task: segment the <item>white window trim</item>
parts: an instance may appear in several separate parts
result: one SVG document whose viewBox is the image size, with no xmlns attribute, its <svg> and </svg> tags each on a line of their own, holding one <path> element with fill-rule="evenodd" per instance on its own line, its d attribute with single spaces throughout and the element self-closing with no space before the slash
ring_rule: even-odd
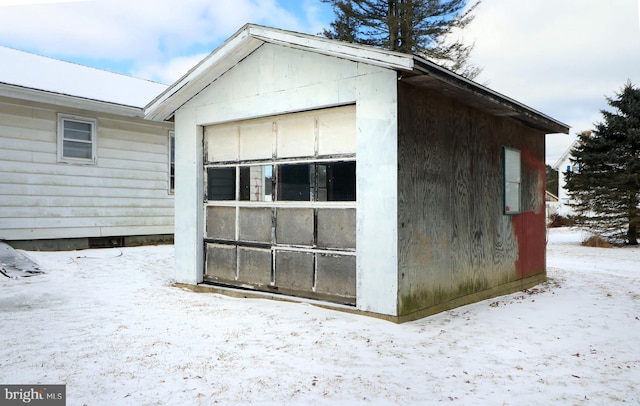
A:
<svg viewBox="0 0 640 406">
<path fill-rule="evenodd" d="M 97 162 L 97 119 L 73 115 L 59 113 L 57 120 L 57 158 L 58 162 L 88 165 L 95 165 Z M 91 124 L 91 133 L 92 155 L 91 159 L 80 158 L 64 157 L 64 121 L 72 121 Z"/>
<path fill-rule="evenodd" d="M 504 160 L 503 165 L 504 187 L 504 197 L 503 204 L 504 214 L 509 215 L 518 214 L 522 213 L 522 175 L 521 152 L 517 149 L 504 146 L 503 154 Z M 517 202 L 516 200 L 517 207 L 512 207 L 509 203 L 510 199 L 508 196 L 509 185 L 513 186 L 517 184 Z M 517 173 L 508 171 L 511 168 L 517 168 Z"/>
<path fill-rule="evenodd" d="M 174 129 L 169 131 L 168 146 L 168 181 L 167 190 L 170 195 L 175 195 L 175 165 L 176 167 L 175 159 L 175 133 Z M 174 189 L 171 188 L 171 170 L 172 164 L 174 169 Z M 172 142 L 174 147 L 174 162 L 171 161 L 171 152 Z"/>
</svg>

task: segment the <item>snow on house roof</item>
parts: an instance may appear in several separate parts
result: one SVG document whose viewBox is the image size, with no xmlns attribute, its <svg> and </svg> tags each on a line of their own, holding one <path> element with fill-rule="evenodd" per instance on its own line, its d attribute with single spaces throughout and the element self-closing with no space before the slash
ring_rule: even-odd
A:
<svg viewBox="0 0 640 406">
<path fill-rule="evenodd" d="M 265 43 L 275 44 L 382 67 L 403 73 L 403 80 L 421 87 L 445 89 L 451 97 L 494 115 L 511 117 L 531 127 L 547 133 L 568 133 L 569 126 L 501 94 L 456 74 L 438 65 L 419 56 L 396 52 L 289 31 L 251 24 L 247 24 L 149 104 L 145 107 L 145 118 L 156 120 L 169 120 L 181 106 L 230 69 Z"/>
<path fill-rule="evenodd" d="M 94 68 L 59 60 L 0 46 L 0 83 L 27 89 L 32 89 L 62 95 L 131 107 L 142 108 L 155 97 L 166 89 L 166 85 Z"/>
</svg>

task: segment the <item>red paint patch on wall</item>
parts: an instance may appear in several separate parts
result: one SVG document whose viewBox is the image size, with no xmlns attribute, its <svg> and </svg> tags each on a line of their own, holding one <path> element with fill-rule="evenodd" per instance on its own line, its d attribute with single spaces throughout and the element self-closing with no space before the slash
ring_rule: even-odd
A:
<svg viewBox="0 0 640 406">
<path fill-rule="evenodd" d="M 515 263 L 517 275 L 521 279 L 542 272 L 545 268 L 546 231 L 544 223 L 544 210 L 539 214 L 529 212 L 513 216 L 512 221 L 518 245 L 518 257 Z"/>
<path fill-rule="evenodd" d="M 533 211 L 529 211 L 512 217 L 512 223 L 517 240 L 518 246 L 518 258 L 515 263 L 517 275 L 520 279 L 544 272 L 545 268 L 546 235 L 544 198 L 545 190 L 545 175 L 546 171 L 543 159 L 537 158 L 534 153 L 527 151 L 522 151 L 522 160 L 523 170 L 528 171 L 536 172 L 541 179 L 538 192 L 540 197 L 539 202 L 540 207 Z"/>
</svg>

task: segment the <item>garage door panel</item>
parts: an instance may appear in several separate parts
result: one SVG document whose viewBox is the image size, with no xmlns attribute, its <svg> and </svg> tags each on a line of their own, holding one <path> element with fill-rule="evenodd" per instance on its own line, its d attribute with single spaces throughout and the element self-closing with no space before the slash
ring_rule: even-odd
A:
<svg viewBox="0 0 640 406">
<path fill-rule="evenodd" d="M 312 291 L 314 283 L 314 258 L 313 253 L 288 251 L 276 251 L 275 264 L 275 282 L 277 287 L 290 290 Z"/>
<path fill-rule="evenodd" d="M 340 107 L 342 108 L 331 109 L 319 115 L 318 120 L 318 155 L 345 154 L 356 153 L 356 135 L 355 106 Z"/>
<path fill-rule="evenodd" d="M 222 125 L 220 126 L 210 126 L 205 128 L 205 143 L 206 145 L 204 161 L 207 162 L 213 162 L 234 161 L 238 159 L 239 142 L 237 125 Z"/>
<path fill-rule="evenodd" d="M 207 237 L 220 239 L 235 240 L 236 214 L 236 207 L 213 207 L 207 207 L 206 214 L 206 229 Z"/>
<path fill-rule="evenodd" d="M 317 276 L 316 289 L 318 293 L 329 294 L 334 294 L 346 297 L 355 297 L 356 293 L 356 257 L 348 255 L 317 254 Z"/>
<path fill-rule="evenodd" d="M 249 123 L 239 126 L 240 144 L 240 160 L 265 159 L 271 158 L 273 153 L 273 123 L 270 120 L 261 122 L 253 121 Z"/>
<path fill-rule="evenodd" d="M 263 249 L 243 247 L 238 247 L 238 277 L 240 281 L 248 283 L 248 284 L 265 286 L 270 284 L 272 278 L 271 274 L 272 264 L 272 251 L 269 249 Z"/>
<path fill-rule="evenodd" d="M 205 281 L 251 289 L 355 304 L 356 290 L 356 214 L 355 203 L 356 107 L 351 105 L 211 125 L 205 128 L 204 168 L 205 216 Z"/>
<path fill-rule="evenodd" d="M 356 245 L 356 209 L 318 209 L 317 230 L 319 247 L 334 248 L 355 249 Z"/>
<path fill-rule="evenodd" d="M 315 118 L 311 115 L 305 114 L 301 117 L 291 116 L 277 120 L 277 152 L 276 154 L 278 158 L 314 156 L 315 152 Z"/>
<path fill-rule="evenodd" d="M 214 279 L 218 279 L 226 281 L 231 281 L 235 280 L 236 273 L 237 249 L 235 245 L 228 245 L 208 243 L 206 247 L 206 276 Z"/>
<path fill-rule="evenodd" d="M 309 246 L 313 245 L 314 239 L 314 210 L 309 208 L 277 208 L 276 227 L 276 236 L 278 244 L 298 245 L 304 245 Z"/>
<path fill-rule="evenodd" d="M 272 243 L 272 208 L 239 208 L 239 240 L 244 241 L 266 243 Z"/>
</svg>

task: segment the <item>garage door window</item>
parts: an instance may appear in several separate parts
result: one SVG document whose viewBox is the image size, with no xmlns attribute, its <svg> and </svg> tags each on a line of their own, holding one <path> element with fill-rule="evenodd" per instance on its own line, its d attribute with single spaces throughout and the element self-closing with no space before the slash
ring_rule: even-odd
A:
<svg viewBox="0 0 640 406">
<path fill-rule="evenodd" d="M 236 167 L 229 167 L 215 168 L 207 168 L 207 200 L 236 200 Z"/>
<path fill-rule="evenodd" d="M 321 201 L 327 202 L 336 201 L 352 202 L 356 200 L 356 166 L 355 161 L 344 161 L 340 162 L 302 163 L 267 165 L 245 165 L 234 167 L 208 167 L 207 172 L 207 200 L 211 201 L 222 200 L 236 200 L 236 196 L 242 201 Z"/>
</svg>

